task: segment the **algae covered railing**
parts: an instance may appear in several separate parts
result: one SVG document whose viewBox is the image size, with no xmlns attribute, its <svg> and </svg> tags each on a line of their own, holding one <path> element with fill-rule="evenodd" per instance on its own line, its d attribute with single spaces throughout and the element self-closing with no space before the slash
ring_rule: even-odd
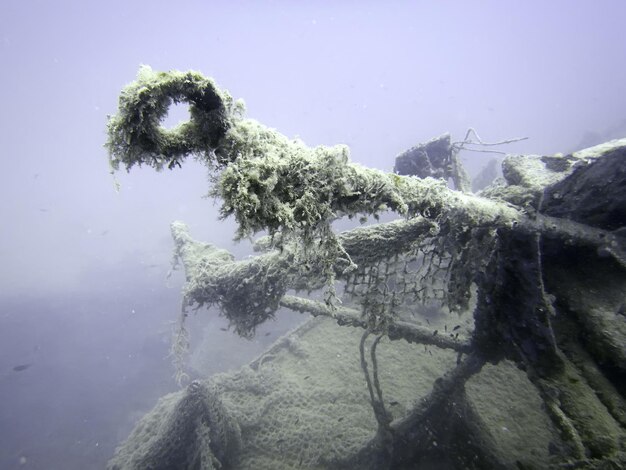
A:
<svg viewBox="0 0 626 470">
<path fill-rule="evenodd" d="M 385 468 L 419 462 L 431 437 L 464 424 L 451 420 L 451 403 L 464 403 L 463 384 L 486 363 L 510 359 L 523 367 L 543 398 L 550 417 L 562 432 L 563 444 L 554 463 L 582 467 L 623 461 L 626 420 L 624 398 L 618 389 L 626 371 L 625 332 L 623 320 L 626 256 L 624 238 L 626 159 L 626 141 L 617 141 L 584 152 L 546 157 L 509 157 L 504 162 L 505 181 L 486 189 L 481 196 L 449 188 L 446 180 L 388 173 L 352 163 L 346 146 L 311 148 L 245 116 L 244 105 L 198 72 L 156 72 L 143 66 L 136 80 L 121 92 L 118 114 L 110 118 L 108 147 L 112 171 L 145 164 L 158 170 L 180 166 L 191 155 L 205 163 L 213 175 L 212 195 L 222 201 L 220 216 L 236 218 L 239 239 L 265 230 L 264 254 L 238 262 L 226 251 L 192 239 L 184 223 L 171 224 L 177 257 L 185 267 L 186 281 L 180 330 L 174 348 L 179 358 L 186 344 L 185 317 L 187 307 L 217 306 L 239 335 L 248 337 L 281 307 L 334 318 L 339 326 L 349 325 L 364 329 L 359 353 L 379 431 L 360 452 L 333 463 L 336 468 Z M 457 367 L 443 375 L 430 394 L 403 418 L 392 422 L 383 402 L 376 360 L 376 344 L 384 336 L 458 351 Z M 472 298 L 475 329 L 470 337 L 439 333 L 403 320 L 402 313 L 417 303 L 433 303 L 449 312 L 469 309 Z M 614 280 L 603 287 L 617 318 L 575 310 L 577 295 L 572 287 L 590 269 Z M 402 216 L 397 220 L 335 234 L 332 223 L 339 218 L 377 217 L 388 210 Z M 160 125 L 171 103 L 188 102 L 191 120 L 169 130 Z M 590 221 L 585 203 L 593 199 L 584 189 L 600 185 L 610 201 Z M 484 438 L 483 445 L 471 450 L 484 465 L 496 467 L 500 464 Z M 323 301 L 290 295 L 322 288 Z M 448 163 L 461 174 L 455 148 L 450 145 Z M 364 345 L 370 335 L 375 337 L 367 360 Z M 590 420 L 588 410 L 593 409 L 596 416 Z"/>
</svg>

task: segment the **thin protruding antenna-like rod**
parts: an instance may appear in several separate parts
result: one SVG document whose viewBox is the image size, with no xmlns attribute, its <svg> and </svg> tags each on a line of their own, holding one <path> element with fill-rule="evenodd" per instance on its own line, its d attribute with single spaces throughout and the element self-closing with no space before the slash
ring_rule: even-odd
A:
<svg viewBox="0 0 626 470">
<path fill-rule="evenodd" d="M 483 141 L 477 133 L 475 129 L 470 127 L 467 132 L 463 141 L 457 142 L 452 143 L 452 146 L 462 147 L 464 145 L 469 144 L 473 145 L 490 146 L 496 146 L 508 144 L 526 140 L 529 138 L 527 137 L 513 138 L 495 142 L 487 142 Z M 470 140 L 470 136 L 473 134 L 477 141 L 475 142 Z"/>
</svg>

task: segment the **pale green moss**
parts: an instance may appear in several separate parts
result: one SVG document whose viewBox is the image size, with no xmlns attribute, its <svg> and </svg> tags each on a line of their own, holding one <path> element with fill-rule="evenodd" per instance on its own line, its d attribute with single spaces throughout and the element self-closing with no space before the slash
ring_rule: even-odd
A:
<svg viewBox="0 0 626 470">
<path fill-rule="evenodd" d="M 156 72 L 147 66 L 141 66 L 136 81 L 125 87 L 120 94 L 118 113 L 110 118 L 108 124 L 108 139 L 106 146 L 110 154 L 110 164 L 116 171 L 121 165 L 128 169 L 137 164 L 147 164 L 159 170 L 165 167 L 172 168 L 178 165 L 190 154 L 200 155 L 209 160 L 213 159 L 213 151 L 229 127 L 232 120 L 243 111 L 243 105 L 239 102 L 234 102 L 228 92 L 219 89 L 213 80 L 193 71 L 183 72 L 176 71 L 166 72 Z M 165 129 L 160 123 L 166 115 L 171 104 L 184 102 L 189 104 L 190 120 L 172 129 Z"/>
</svg>

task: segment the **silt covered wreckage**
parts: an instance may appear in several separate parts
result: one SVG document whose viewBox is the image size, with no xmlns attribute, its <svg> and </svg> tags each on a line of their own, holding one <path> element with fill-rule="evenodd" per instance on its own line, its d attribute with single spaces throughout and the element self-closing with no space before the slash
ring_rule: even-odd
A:
<svg viewBox="0 0 626 470">
<path fill-rule="evenodd" d="M 191 155 L 205 163 L 212 173 L 212 195 L 222 201 L 221 216 L 236 218 L 240 239 L 263 231 L 255 257 L 237 261 L 228 251 L 193 239 L 184 222 L 171 224 L 176 256 L 187 274 L 180 323 L 172 348 L 181 379 L 185 379 L 183 358 L 188 345 L 186 317 L 190 309 L 215 306 L 240 336 L 249 337 L 281 307 L 312 316 L 241 370 L 193 381 L 180 391 L 166 396 L 139 423 L 108 464 L 110 469 L 317 468 L 321 469 L 498 468 L 624 468 L 626 460 L 626 138 L 569 154 L 548 156 L 510 155 L 502 163 L 503 177 L 475 194 L 457 156 L 468 140 L 455 143 L 446 135 L 399 155 L 393 174 L 351 163 L 347 146 L 309 147 L 245 116 L 243 104 L 197 72 L 157 72 L 143 66 L 136 80 L 121 92 L 118 114 L 110 118 L 108 147 L 112 170 L 144 165 L 159 169 L 179 167 Z M 188 102 L 191 119 L 170 130 L 160 126 L 171 103 Z M 342 232 L 334 231 L 333 222 L 342 217 L 379 221 Z M 382 223 L 378 216 L 391 211 L 399 217 Z"/>
</svg>

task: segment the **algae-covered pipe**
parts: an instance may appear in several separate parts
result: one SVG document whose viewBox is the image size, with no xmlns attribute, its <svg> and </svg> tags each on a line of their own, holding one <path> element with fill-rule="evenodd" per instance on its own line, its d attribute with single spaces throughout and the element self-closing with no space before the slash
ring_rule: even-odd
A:
<svg viewBox="0 0 626 470">
<path fill-rule="evenodd" d="M 243 118 L 244 107 L 213 81 L 196 72 L 155 72 L 148 67 L 142 67 L 136 80 L 121 92 L 118 114 L 110 118 L 108 128 L 109 138 L 107 144 L 112 169 L 144 164 L 160 169 L 179 165 L 190 154 L 198 155 L 211 167 L 221 170 L 213 194 L 224 200 L 220 211 L 224 217 L 234 214 L 242 237 L 261 230 L 314 232 L 341 215 L 377 214 L 384 210 L 391 210 L 408 217 L 420 215 L 430 219 L 444 220 L 461 231 L 474 227 L 487 227 L 541 234 L 560 239 L 569 244 L 592 245 L 626 266 L 626 258 L 623 237 L 571 221 L 537 214 L 529 215 L 512 205 L 448 189 L 446 181 L 402 176 L 363 167 L 350 162 L 348 147 L 342 146 L 309 148 L 301 141 L 291 139 L 255 121 Z M 187 102 L 190 106 L 190 120 L 171 130 L 164 129 L 159 123 L 173 102 Z"/>
</svg>

